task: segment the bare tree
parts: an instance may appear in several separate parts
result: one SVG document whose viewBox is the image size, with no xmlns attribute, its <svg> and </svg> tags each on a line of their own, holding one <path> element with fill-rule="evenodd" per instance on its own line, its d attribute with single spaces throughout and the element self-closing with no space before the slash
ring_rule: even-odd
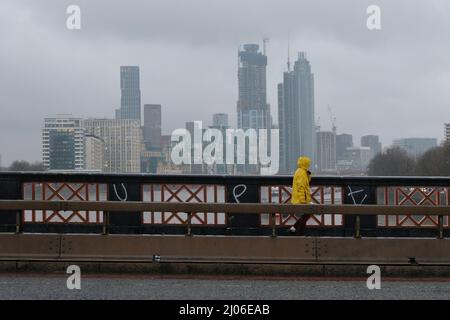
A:
<svg viewBox="0 0 450 320">
<path fill-rule="evenodd" d="M 418 175 L 425 176 L 450 176 L 450 144 L 444 144 L 443 145 L 429 150 L 420 157 L 417 162 L 416 170 Z"/>
<path fill-rule="evenodd" d="M 410 156 L 407 152 L 402 149 L 398 147 L 393 147 L 386 150 L 386 151 L 375 156 L 371 161 L 368 167 L 368 175 L 373 176 L 408 176 L 415 175 L 415 162 L 414 158 Z"/>
<path fill-rule="evenodd" d="M 20 161 L 16 160 L 18 161 L 14 161 L 9 168 L 9 171 L 43 171 L 44 169 L 43 164 L 39 162 L 31 163 L 30 163 L 26 161 Z"/>
</svg>

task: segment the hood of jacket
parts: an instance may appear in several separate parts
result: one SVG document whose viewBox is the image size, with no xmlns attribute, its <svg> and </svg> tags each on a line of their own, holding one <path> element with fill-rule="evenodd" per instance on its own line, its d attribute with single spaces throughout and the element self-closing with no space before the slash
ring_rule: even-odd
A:
<svg viewBox="0 0 450 320">
<path fill-rule="evenodd" d="M 299 157 L 297 162 L 298 168 L 303 168 L 301 169 L 309 170 L 310 165 L 311 163 L 311 159 L 309 157 L 305 157 L 301 156 L 303 157 Z"/>
</svg>

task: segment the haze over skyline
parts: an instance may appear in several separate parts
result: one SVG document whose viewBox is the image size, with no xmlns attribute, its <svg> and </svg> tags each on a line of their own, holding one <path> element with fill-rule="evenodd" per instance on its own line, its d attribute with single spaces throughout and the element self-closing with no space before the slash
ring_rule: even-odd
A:
<svg viewBox="0 0 450 320">
<path fill-rule="evenodd" d="M 338 133 L 353 133 L 355 144 L 359 144 L 359 137 L 368 134 L 379 135 L 384 146 L 390 145 L 393 139 L 407 137 L 433 137 L 443 140 L 444 122 L 450 122 L 450 21 L 448 17 L 450 3 L 444 0 L 403 2 L 347 0 L 336 1 L 254 0 L 227 1 L 191 0 L 182 3 L 174 0 L 154 0 L 144 3 L 136 0 L 112 3 L 106 0 L 46 1 L 3 0 L 0 4 L 0 150 L 3 166 L 17 159 L 41 161 L 41 131 L 44 117 L 60 114 L 70 114 L 81 117 L 114 117 L 114 110 L 120 106 L 119 66 L 136 65 L 140 66 L 142 104 L 162 104 L 163 134 L 170 134 L 175 128 L 183 128 L 186 121 L 202 120 L 206 125 L 211 123 L 213 113 L 228 112 L 231 125 L 236 125 L 238 46 L 247 43 L 262 43 L 263 37 L 271 38 L 268 44 L 267 91 L 273 119 L 277 122 L 277 87 L 286 69 L 288 34 L 290 40 L 291 62 L 296 60 L 298 51 L 305 51 L 315 77 L 316 113 L 324 130 L 331 128 L 328 104 L 336 117 Z M 80 5 L 82 13 L 82 30 L 72 32 L 66 28 L 66 8 L 71 4 Z M 381 7 L 382 31 L 369 31 L 366 27 L 366 9 L 371 3 Z"/>
</svg>

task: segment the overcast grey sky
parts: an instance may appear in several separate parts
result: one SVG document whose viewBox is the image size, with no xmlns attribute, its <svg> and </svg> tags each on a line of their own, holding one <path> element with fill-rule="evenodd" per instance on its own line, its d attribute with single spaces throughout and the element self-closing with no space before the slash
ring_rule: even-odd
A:
<svg viewBox="0 0 450 320">
<path fill-rule="evenodd" d="M 237 47 L 244 43 L 261 43 L 264 37 L 270 38 L 267 48 L 269 60 L 267 83 L 269 103 L 275 120 L 277 112 L 276 86 L 286 68 L 288 33 L 291 41 L 291 56 L 295 59 L 297 51 L 306 51 L 315 75 L 316 116 L 325 130 L 331 128 L 328 104 L 337 118 L 338 133 L 352 133 L 357 146 L 361 135 L 379 134 L 384 145 L 389 145 L 394 138 L 417 136 L 443 138 L 443 122 L 450 122 L 450 0 L 370 0 L 271 0 L 132 0 L 122 1 L 100 0 L 0 0 L 0 152 L 5 166 L 15 159 L 41 160 L 41 129 L 44 117 L 56 114 L 71 114 L 83 117 L 112 117 L 120 102 L 119 65 L 140 65 L 142 102 L 163 104 L 163 132 L 168 133 L 190 120 L 202 120 L 209 125 L 213 112 L 227 112 L 235 124 L 237 91 Z M 66 28 L 66 7 L 71 4 L 80 5 L 82 12 L 82 30 L 72 32 Z M 371 3 L 381 6 L 382 31 L 369 31 L 366 26 L 366 9 Z"/>
</svg>

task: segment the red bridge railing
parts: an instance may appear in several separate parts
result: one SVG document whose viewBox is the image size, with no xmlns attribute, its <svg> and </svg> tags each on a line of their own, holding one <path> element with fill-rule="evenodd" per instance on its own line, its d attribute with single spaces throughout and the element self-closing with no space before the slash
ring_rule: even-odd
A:
<svg viewBox="0 0 450 320">
<path fill-rule="evenodd" d="M 244 203 L 275 205 L 290 204 L 292 176 L 262 176 L 138 175 L 91 174 L 81 173 L 7 173 L 0 173 L 0 199 L 55 202 L 78 202 L 95 203 L 108 201 L 126 203 L 130 202 L 184 204 L 221 204 Z M 307 234 L 329 236 L 353 236 L 357 227 L 363 236 L 407 236 L 420 237 L 434 236 L 436 227 L 442 229 L 443 236 L 449 236 L 449 213 L 430 214 L 432 208 L 444 208 L 449 206 L 450 178 L 420 177 L 313 177 L 311 184 L 312 199 L 315 204 L 327 206 L 335 211 L 313 215 L 308 224 Z M 298 212 L 281 211 L 273 213 L 258 211 L 247 213 L 218 210 L 216 205 L 214 210 L 205 211 L 169 210 L 152 210 L 146 209 L 135 211 L 128 208 L 123 212 L 109 211 L 102 207 L 91 209 L 53 210 L 42 208 L 15 210 L 0 208 L 0 232 L 10 232 L 15 230 L 17 217 L 20 217 L 20 229 L 26 232 L 71 232 L 94 233 L 102 231 L 106 222 L 111 233 L 160 233 L 177 234 L 184 233 L 186 225 L 190 225 L 194 234 L 220 234 L 269 235 L 275 227 L 277 234 L 283 235 L 299 216 Z M 389 207 L 389 213 L 378 211 L 376 215 L 367 215 L 343 212 L 339 208 L 363 205 L 380 205 Z M 427 209 L 414 211 L 414 207 Z"/>
</svg>

